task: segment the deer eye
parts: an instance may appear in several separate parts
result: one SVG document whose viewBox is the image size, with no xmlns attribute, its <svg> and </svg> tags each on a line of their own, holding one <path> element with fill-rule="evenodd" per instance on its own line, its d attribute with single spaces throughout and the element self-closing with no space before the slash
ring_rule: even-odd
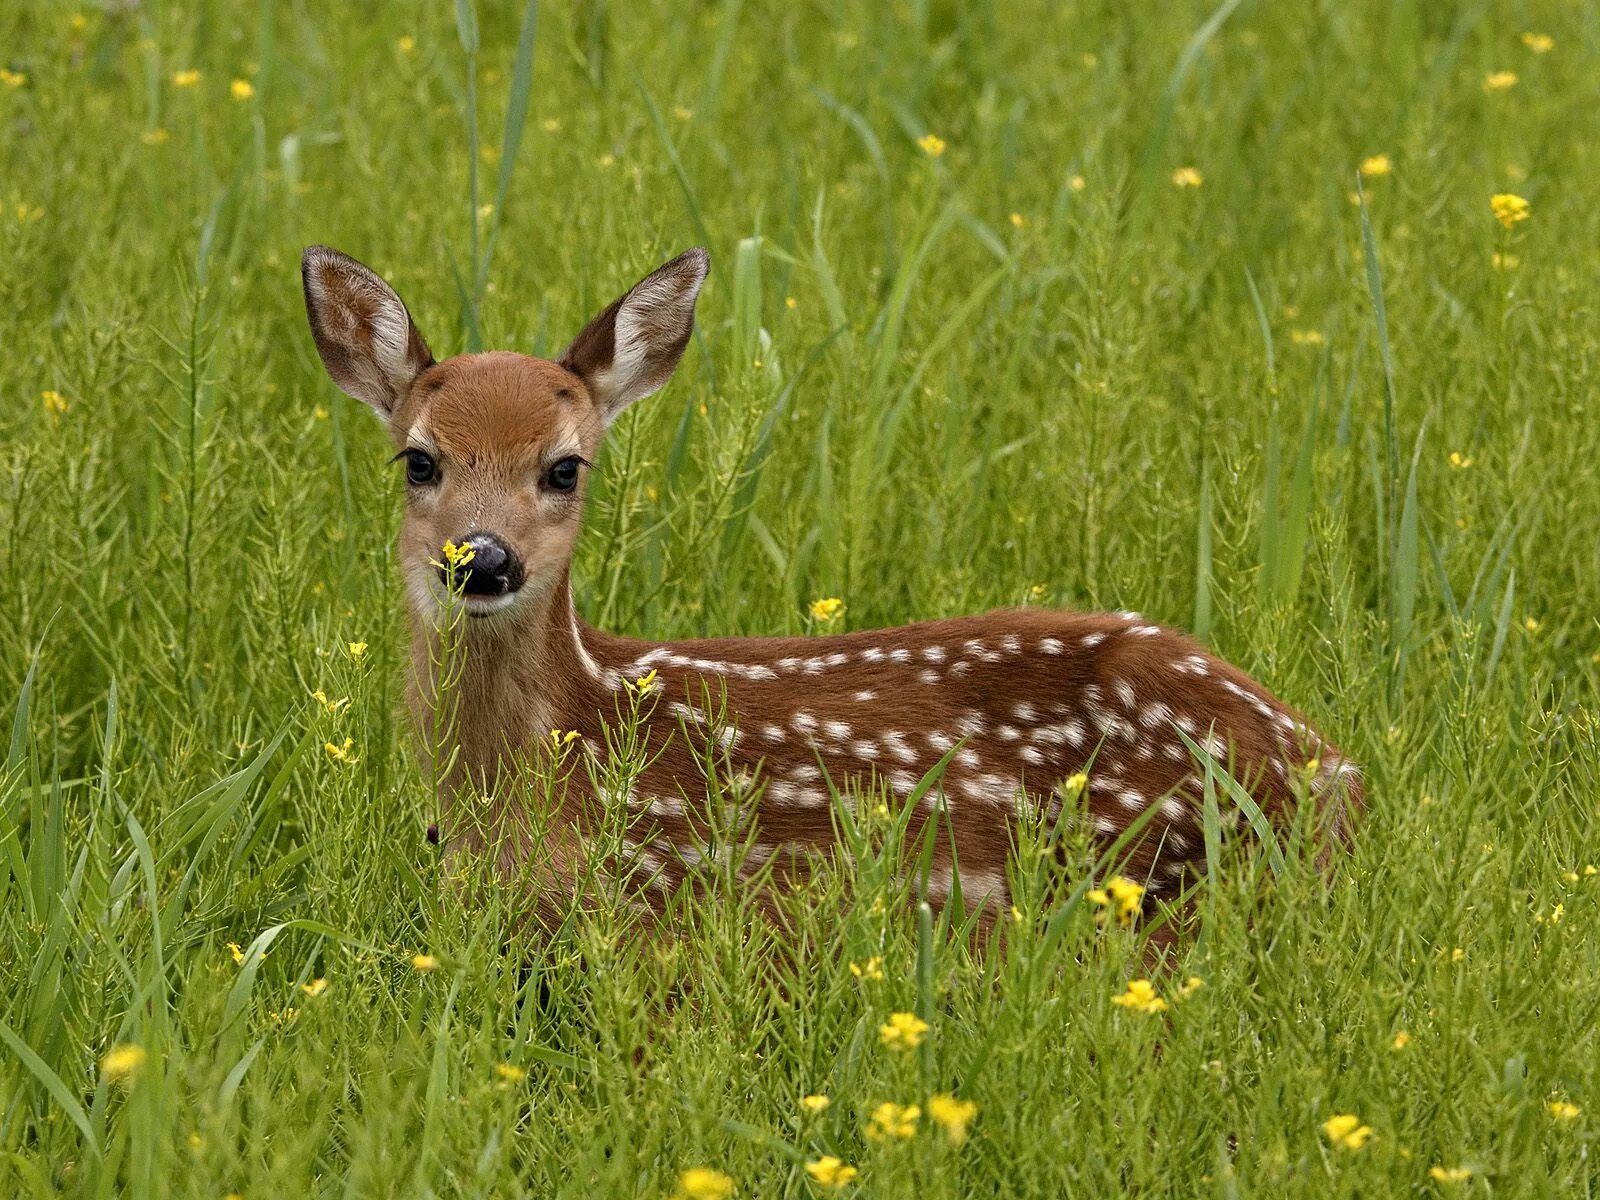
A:
<svg viewBox="0 0 1600 1200">
<path fill-rule="evenodd" d="M 402 454 L 406 462 L 406 475 L 408 483 L 420 486 L 433 482 L 437 477 L 437 461 L 423 450 L 409 449 Z"/>
<path fill-rule="evenodd" d="M 571 492 L 576 488 L 579 476 L 579 469 L 583 460 L 576 456 L 570 456 L 559 461 L 550 468 L 546 476 L 545 485 L 553 491 L 562 492 Z"/>
</svg>

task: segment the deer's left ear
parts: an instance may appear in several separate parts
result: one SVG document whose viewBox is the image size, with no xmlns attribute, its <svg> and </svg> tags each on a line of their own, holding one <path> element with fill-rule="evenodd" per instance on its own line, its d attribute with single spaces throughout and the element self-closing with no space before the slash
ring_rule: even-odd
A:
<svg viewBox="0 0 1600 1200">
<path fill-rule="evenodd" d="M 709 259 L 705 249 L 697 248 L 687 251 L 642 280 L 587 325 L 562 355 L 559 363 L 583 379 L 609 423 L 627 406 L 664 386 L 679 363 L 692 331 L 696 298 L 707 274 Z"/>
</svg>

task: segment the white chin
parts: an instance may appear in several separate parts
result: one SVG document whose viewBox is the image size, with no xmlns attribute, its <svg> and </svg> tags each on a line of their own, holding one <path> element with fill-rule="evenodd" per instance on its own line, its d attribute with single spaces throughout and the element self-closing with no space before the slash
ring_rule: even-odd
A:
<svg viewBox="0 0 1600 1200">
<path fill-rule="evenodd" d="M 492 597 L 468 596 L 462 598 L 463 606 L 468 616 L 474 618 L 487 618 L 507 611 L 517 603 L 518 593 L 508 593 Z"/>
</svg>

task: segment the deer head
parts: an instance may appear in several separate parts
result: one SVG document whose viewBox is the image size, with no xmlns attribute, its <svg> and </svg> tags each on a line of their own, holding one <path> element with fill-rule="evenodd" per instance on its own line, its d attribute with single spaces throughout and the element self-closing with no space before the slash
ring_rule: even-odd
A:
<svg viewBox="0 0 1600 1200">
<path fill-rule="evenodd" d="M 565 575 L 579 529 L 586 472 L 596 458 L 606 428 L 629 405 L 661 388 L 679 363 L 692 331 L 695 301 L 709 266 L 706 251 L 692 248 L 637 283 L 589 323 L 556 362 L 513 352 L 466 353 L 437 363 L 395 290 L 366 266 L 331 248 L 313 245 L 303 253 L 302 274 L 310 326 L 324 367 L 343 392 L 371 406 L 388 428 L 406 477 L 406 507 L 399 548 L 408 599 L 419 618 L 436 612 L 452 581 L 461 589 L 468 616 L 492 623 L 508 620 L 531 600 L 543 600 Z M 446 558 L 445 544 L 471 551 L 464 561 Z"/>
</svg>

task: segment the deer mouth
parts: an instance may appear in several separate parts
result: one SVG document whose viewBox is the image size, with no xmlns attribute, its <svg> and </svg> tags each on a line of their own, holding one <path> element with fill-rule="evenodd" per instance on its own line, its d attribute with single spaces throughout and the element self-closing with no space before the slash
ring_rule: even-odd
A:
<svg viewBox="0 0 1600 1200">
<path fill-rule="evenodd" d="M 467 594 L 460 599 L 468 617 L 475 619 L 485 619 L 493 617 L 510 609 L 517 601 L 518 593 L 513 590 L 496 595 L 491 596 Z"/>
</svg>

